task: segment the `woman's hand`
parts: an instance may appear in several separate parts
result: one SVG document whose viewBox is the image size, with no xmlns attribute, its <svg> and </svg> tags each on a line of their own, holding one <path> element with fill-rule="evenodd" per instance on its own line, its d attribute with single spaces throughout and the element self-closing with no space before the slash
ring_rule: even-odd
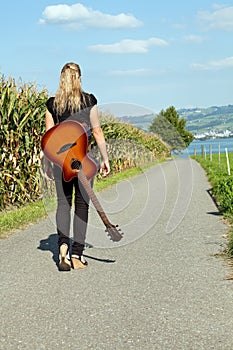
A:
<svg viewBox="0 0 233 350">
<path fill-rule="evenodd" d="M 106 177 L 110 172 L 110 165 L 108 160 L 104 161 L 101 163 L 101 165 L 100 174 L 104 177 Z"/>
</svg>

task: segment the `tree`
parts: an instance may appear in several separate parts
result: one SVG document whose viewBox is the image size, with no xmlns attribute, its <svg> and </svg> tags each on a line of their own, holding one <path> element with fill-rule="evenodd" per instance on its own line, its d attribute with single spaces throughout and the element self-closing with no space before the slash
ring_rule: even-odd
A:
<svg viewBox="0 0 233 350">
<path fill-rule="evenodd" d="M 182 150 L 188 147 L 189 144 L 194 140 L 194 136 L 186 129 L 186 120 L 180 117 L 173 105 L 165 110 L 162 109 L 158 115 L 154 118 L 148 130 L 156 134 L 171 147 L 171 150 Z"/>
</svg>

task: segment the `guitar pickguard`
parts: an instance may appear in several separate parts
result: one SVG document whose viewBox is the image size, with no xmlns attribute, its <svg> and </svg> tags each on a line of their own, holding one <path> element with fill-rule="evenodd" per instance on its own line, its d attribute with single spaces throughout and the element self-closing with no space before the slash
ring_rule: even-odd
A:
<svg viewBox="0 0 233 350">
<path fill-rule="evenodd" d="M 55 153 L 60 154 L 68 150 L 78 144 L 75 142 L 73 143 L 69 143 L 62 146 L 62 147 Z"/>
</svg>

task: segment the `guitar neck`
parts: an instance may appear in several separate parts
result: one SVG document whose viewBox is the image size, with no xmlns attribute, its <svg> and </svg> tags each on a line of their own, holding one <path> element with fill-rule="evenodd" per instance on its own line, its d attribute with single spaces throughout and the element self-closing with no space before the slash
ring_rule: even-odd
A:
<svg viewBox="0 0 233 350">
<path fill-rule="evenodd" d="M 87 194 L 91 200 L 96 210 L 104 224 L 107 228 L 111 224 L 108 219 L 99 201 L 92 188 L 90 183 L 86 177 L 86 176 L 82 169 L 80 169 L 80 170 L 78 173 L 78 177 L 85 190 Z"/>
</svg>

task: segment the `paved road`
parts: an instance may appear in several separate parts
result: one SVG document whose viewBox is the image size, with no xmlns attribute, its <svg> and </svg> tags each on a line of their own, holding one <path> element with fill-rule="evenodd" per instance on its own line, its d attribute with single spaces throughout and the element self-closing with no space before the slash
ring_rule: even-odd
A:
<svg viewBox="0 0 233 350">
<path fill-rule="evenodd" d="M 182 159 L 169 161 L 150 170 L 103 193 L 102 198 L 104 205 L 110 197 L 107 207 L 111 218 L 120 223 L 125 233 L 124 241 L 116 247 L 106 239 L 102 228 L 102 235 L 94 229 L 98 219 L 91 208 L 91 222 L 88 234 L 89 248 L 85 250 L 89 264 L 88 269 L 68 272 L 59 272 L 57 268 L 57 254 L 55 230 L 51 217 L 41 222 L 0 241 L 1 257 L 1 336 L 0 349 L 5 350 L 27 349 L 40 350 L 70 349 L 119 350 L 133 349 L 137 350 L 210 349 L 233 349 L 233 304 L 232 299 L 233 283 L 225 278 L 230 271 L 221 258 L 215 258 L 215 254 L 222 251 L 226 242 L 224 236 L 227 229 L 207 191 L 209 186 L 203 171 L 197 163 L 189 159 Z"/>
</svg>

